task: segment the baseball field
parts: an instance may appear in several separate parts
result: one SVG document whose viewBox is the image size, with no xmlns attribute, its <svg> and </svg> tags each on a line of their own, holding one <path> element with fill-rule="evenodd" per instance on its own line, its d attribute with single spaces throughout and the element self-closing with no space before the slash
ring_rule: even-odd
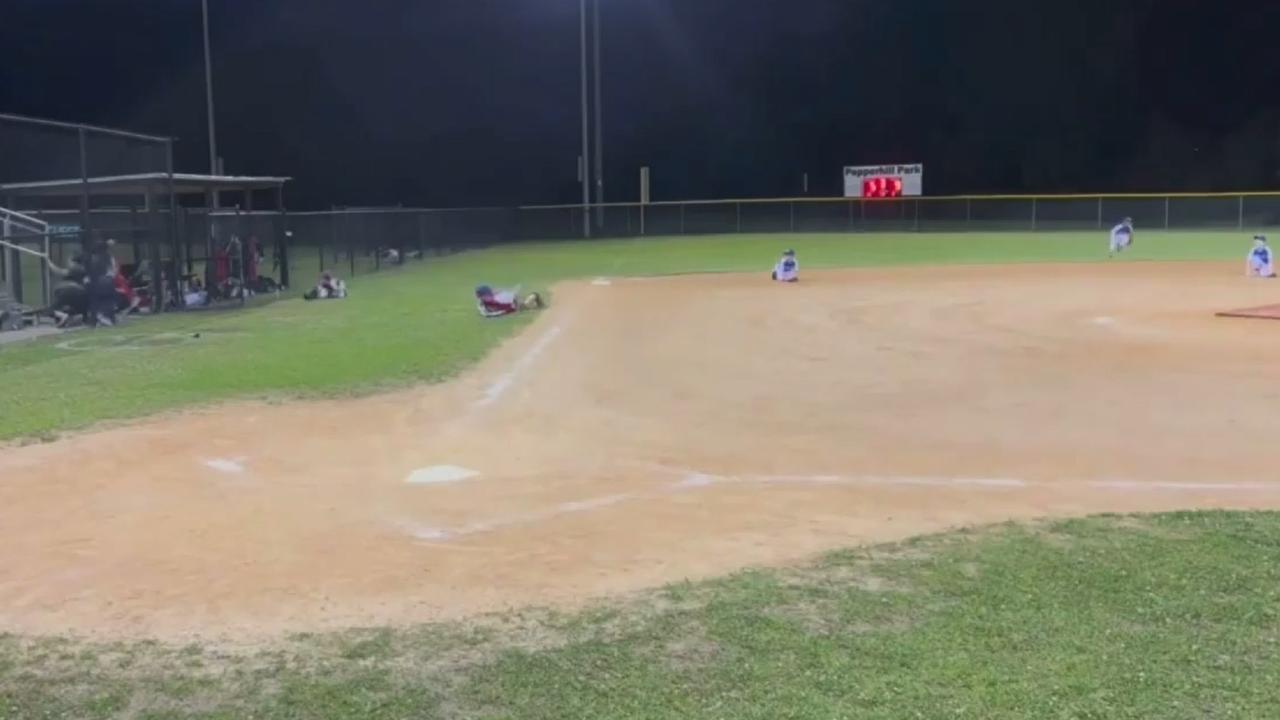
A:
<svg viewBox="0 0 1280 720">
<path fill-rule="evenodd" d="M 1268 717 L 1280 703 L 1280 521 L 1280 474 L 1273 456 L 1280 382 L 1280 322 L 1215 317 L 1218 311 L 1280 303 L 1280 283 L 1243 278 L 1247 234 L 1143 232 L 1132 251 L 1110 262 L 1097 234 L 748 235 L 509 246 L 436 259 L 356 281 L 345 302 L 282 301 L 240 312 L 173 315 L 0 348 L 0 663 L 0 718 L 528 718 L 1082 718 Z M 470 292 L 479 283 L 545 291 L 551 308 L 496 321 L 478 318 Z M 795 286 L 768 282 L 768 268 L 784 247 L 797 249 L 804 278 Z"/>
</svg>

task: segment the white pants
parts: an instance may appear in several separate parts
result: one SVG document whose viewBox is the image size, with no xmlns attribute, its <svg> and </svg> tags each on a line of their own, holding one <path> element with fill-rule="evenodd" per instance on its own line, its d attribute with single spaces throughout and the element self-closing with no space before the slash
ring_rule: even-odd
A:
<svg viewBox="0 0 1280 720">
<path fill-rule="evenodd" d="M 1118 234 L 1112 236 L 1110 242 L 1110 252 L 1114 253 L 1122 251 L 1128 247 L 1129 247 L 1132 241 L 1132 236 L 1127 234 Z"/>
<path fill-rule="evenodd" d="M 1271 277 L 1275 275 L 1274 265 L 1271 263 L 1265 263 L 1256 258 L 1250 258 L 1249 264 L 1252 275 L 1262 277 Z"/>
</svg>

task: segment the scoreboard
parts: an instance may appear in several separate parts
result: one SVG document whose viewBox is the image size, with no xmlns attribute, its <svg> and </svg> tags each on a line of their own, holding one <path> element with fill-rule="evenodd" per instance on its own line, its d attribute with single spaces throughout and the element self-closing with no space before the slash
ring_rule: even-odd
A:
<svg viewBox="0 0 1280 720">
<path fill-rule="evenodd" d="M 845 166 L 844 171 L 844 196 L 852 198 L 891 198 L 917 196 L 923 195 L 923 164 L 891 164 L 872 166 Z"/>
</svg>

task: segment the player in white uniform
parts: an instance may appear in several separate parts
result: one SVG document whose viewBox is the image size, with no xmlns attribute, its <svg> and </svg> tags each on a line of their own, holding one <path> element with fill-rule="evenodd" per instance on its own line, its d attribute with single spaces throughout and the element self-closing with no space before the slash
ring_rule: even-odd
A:
<svg viewBox="0 0 1280 720">
<path fill-rule="evenodd" d="M 1272 278 L 1276 277 L 1273 252 L 1267 243 L 1266 237 L 1262 235 L 1257 235 L 1253 238 L 1255 246 L 1251 249 L 1247 258 L 1246 275 L 1251 277 Z"/>
<path fill-rule="evenodd" d="M 1133 219 L 1126 217 L 1117 225 L 1111 230 L 1109 250 L 1109 256 L 1113 256 L 1118 253 L 1122 252 L 1132 244 L 1134 231 L 1133 228 Z"/>
<path fill-rule="evenodd" d="M 785 251 L 780 259 L 775 266 L 771 276 L 773 280 L 781 282 L 798 282 L 798 264 L 795 251 L 790 249 Z"/>
</svg>

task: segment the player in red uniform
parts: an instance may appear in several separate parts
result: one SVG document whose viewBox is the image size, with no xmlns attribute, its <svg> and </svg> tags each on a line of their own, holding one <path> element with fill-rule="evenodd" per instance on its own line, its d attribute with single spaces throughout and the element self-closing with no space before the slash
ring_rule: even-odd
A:
<svg viewBox="0 0 1280 720">
<path fill-rule="evenodd" d="M 495 291 L 487 285 L 481 285 L 476 288 L 477 308 L 483 317 L 499 317 L 530 309 L 537 309 L 543 307 L 542 299 L 538 293 L 532 293 L 523 298 L 519 297 L 519 289 Z"/>
</svg>

